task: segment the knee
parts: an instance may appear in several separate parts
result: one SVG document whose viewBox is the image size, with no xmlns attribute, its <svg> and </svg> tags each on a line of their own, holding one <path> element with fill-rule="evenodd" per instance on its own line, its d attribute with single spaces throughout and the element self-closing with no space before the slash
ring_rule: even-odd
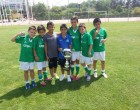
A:
<svg viewBox="0 0 140 110">
<path fill-rule="evenodd" d="M 93 63 L 96 64 L 97 62 L 97 60 L 94 60 Z"/>
<path fill-rule="evenodd" d="M 84 63 L 80 64 L 84 67 L 85 67 L 85 64 Z"/>
<path fill-rule="evenodd" d="M 101 61 L 101 64 L 105 64 L 105 61 Z"/>
</svg>

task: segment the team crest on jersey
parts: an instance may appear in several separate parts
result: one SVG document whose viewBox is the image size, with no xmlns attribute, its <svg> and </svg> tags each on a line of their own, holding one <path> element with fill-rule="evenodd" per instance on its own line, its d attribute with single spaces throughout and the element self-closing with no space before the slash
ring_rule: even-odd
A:
<svg viewBox="0 0 140 110">
<path fill-rule="evenodd" d="M 27 42 L 28 41 L 24 41 L 25 45 Z"/>
<path fill-rule="evenodd" d="M 67 39 L 66 42 L 69 42 L 69 39 Z"/>
</svg>

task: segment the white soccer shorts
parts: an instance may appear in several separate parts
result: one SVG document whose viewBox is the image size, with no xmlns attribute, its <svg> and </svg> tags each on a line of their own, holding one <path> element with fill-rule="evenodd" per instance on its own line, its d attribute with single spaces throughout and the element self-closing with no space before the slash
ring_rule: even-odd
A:
<svg viewBox="0 0 140 110">
<path fill-rule="evenodd" d="M 36 62 L 36 66 L 38 70 L 42 70 L 44 68 L 48 66 L 48 65 L 47 61 L 42 61 L 44 62 Z"/>
<path fill-rule="evenodd" d="M 81 52 L 72 52 L 72 56 L 71 60 L 73 61 L 80 60 L 81 54 Z"/>
<path fill-rule="evenodd" d="M 25 71 L 29 70 L 33 70 L 34 68 L 34 62 L 20 62 L 20 69 L 21 69 Z"/>
<path fill-rule="evenodd" d="M 88 57 L 82 56 L 80 62 L 81 60 L 82 65 L 83 63 L 87 65 L 93 64 L 93 58 L 92 57 Z"/>
<path fill-rule="evenodd" d="M 105 61 L 105 51 L 103 52 L 94 52 L 93 59 L 94 60 L 98 60 Z"/>
</svg>

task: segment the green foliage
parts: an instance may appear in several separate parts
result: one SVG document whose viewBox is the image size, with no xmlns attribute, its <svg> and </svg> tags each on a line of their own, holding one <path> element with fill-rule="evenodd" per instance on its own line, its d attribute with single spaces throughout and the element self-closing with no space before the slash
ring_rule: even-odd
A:
<svg viewBox="0 0 140 110">
<path fill-rule="evenodd" d="M 133 14 L 138 15 L 140 15 L 140 7 L 135 7 L 133 11 Z"/>
<path fill-rule="evenodd" d="M 104 0 L 98 0 L 96 3 L 96 10 L 99 11 L 105 11 L 103 10 L 107 11 L 108 7 L 108 5 L 106 1 Z"/>
<path fill-rule="evenodd" d="M 17 10 L 12 10 L 12 14 L 16 14 L 17 12 Z"/>
<path fill-rule="evenodd" d="M 34 17 L 38 20 L 46 20 L 47 18 L 47 12 L 48 12 L 46 7 L 43 3 L 39 3 L 33 6 L 33 13 Z"/>
<path fill-rule="evenodd" d="M 121 5 L 119 5 L 116 7 L 116 12 L 117 10 L 120 14 L 123 10 L 123 9 Z"/>
<path fill-rule="evenodd" d="M 127 17 L 128 15 L 128 9 L 131 17 L 131 13 L 134 8 L 133 14 L 134 12 L 133 16 L 137 15 L 138 16 L 140 15 L 136 13 L 139 13 L 137 8 L 135 9 L 136 6 L 140 6 L 140 2 L 138 2 L 138 0 L 131 1 L 131 0 L 98 0 L 89 0 L 86 2 L 82 2 L 81 4 L 73 3 L 68 4 L 70 5 L 64 6 L 53 6 L 53 7 L 49 9 L 49 15 L 48 14 L 48 11 L 44 4 L 40 3 L 33 6 L 33 13 L 35 18 L 39 20 L 45 20 L 49 18 L 48 16 L 49 16 L 50 16 L 50 19 L 70 19 L 71 16 L 74 15 L 74 12 L 82 12 L 86 11 L 86 13 L 77 14 L 79 15 L 79 18 L 88 18 L 88 16 L 91 17 L 94 15 L 100 17 L 104 17 L 105 15 L 95 13 L 91 13 L 88 15 L 87 11 L 107 11 L 111 16 L 109 17 Z"/>
</svg>

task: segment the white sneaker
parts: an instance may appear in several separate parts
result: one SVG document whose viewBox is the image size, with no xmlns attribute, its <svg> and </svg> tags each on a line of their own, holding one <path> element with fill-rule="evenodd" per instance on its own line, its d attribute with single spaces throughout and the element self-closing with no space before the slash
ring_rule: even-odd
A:
<svg viewBox="0 0 140 110">
<path fill-rule="evenodd" d="M 93 76 L 94 74 L 94 78 L 97 78 L 98 77 L 97 72 L 98 71 L 94 71 Z"/>
<path fill-rule="evenodd" d="M 71 82 L 71 78 L 70 75 L 67 75 L 67 82 Z"/>
<path fill-rule="evenodd" d="M 62 81 L 64 80 L 65 76 L 63 73 L 62 75 L 61 75 L 59 80 Z"/>
<path fill-rule="evenodd" d="M 104 78 L 108 78 L 107 74 L 104 72 L 102 74 Z"/>
<path fill-rule="evenodd" d="M 86 80 L 89 81 L 91 80 L 91 76 L 88 75 Z"/>
</svg>

